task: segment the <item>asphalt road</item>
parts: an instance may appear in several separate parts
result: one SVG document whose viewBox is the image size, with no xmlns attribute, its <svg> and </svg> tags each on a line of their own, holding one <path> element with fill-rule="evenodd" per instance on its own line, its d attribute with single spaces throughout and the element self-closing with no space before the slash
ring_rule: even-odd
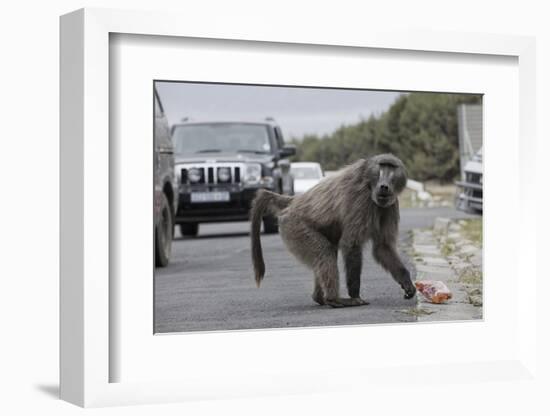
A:
<svg viewBox="0 0 550 416">
<path fill-rule="evenodd" d="M 250 258 L 249 223 L 201 224 L 198 238 L 181 238 L 177 232 L 173 245 L 172 260 L 168 267 L 155 270 L 155 333 L 263 328 L 301 327 L 403 322 L 416 321 L 415 316 L 402 312 L 416 305 L 416 299 L 404 300 L 402 291 L 392 278 L 373 261 L 368 244 L 365 248 L 361 294 L 370 304 L 366 306 L 336 309 L 315 304 L 311 298 L 313 283 L 312 273 L 287 252 L 279 235 L 261 235 L 266 267 L 266 275 L 259 290 L 255 285 Z M 401 254 L 413 277 L 417 274 L 403 250 L 407 242 L 409 229 L 431 227 L 435 218 L 439 216 L 454 218 L 470 216 L 451 208 L 413 208 L 401 210 L 400 240 Z M 341 284 L 341 294 L 347 297 L 342 266 L 340 258 Z"/>
</svg>

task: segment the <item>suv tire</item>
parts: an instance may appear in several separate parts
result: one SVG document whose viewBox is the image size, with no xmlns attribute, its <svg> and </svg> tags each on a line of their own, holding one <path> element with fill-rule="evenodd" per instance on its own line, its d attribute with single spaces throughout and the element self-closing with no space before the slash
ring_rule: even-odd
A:
<svg viewBox="0 0 550 416">
<path fill-rule="evenodd" d="M 199 229 L 199 224 L 197 223 L 183 223 L 181 224 L 180 225 L 180 231 L 182 235 L 182 236 L 191 237 L 196 237 L 198 233 Z"/>
<path fill-rule="evenodd" d="M 158 267 L 164 267 L 168 265 L 170 259 L 173 234 L 173 216 L 168 199 L 163 192 L 162 198 L 159 223 L 155 228 L 155 265 Z"/>
</svg>

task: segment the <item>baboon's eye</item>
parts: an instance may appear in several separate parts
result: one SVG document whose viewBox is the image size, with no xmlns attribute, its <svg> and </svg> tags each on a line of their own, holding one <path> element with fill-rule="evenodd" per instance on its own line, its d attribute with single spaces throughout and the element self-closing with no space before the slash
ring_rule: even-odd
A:
<svg viewBox="0 0 550 416">
<path fill-rule="evenodd" d="M 395 172 L 395 168 L 392 166 L 385 164 L 380 164 L 380 168 L 378 174 L 378 180 L 382 179 L 386 180 L 393 181 L 393 177 Z"/>
</svg>

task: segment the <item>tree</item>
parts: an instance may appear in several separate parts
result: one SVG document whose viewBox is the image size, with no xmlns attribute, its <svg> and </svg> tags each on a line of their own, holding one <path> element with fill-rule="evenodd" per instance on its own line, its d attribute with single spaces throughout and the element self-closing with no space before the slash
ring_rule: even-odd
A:
<svg viewBox="0 0 550 416">
<path fill-rule="evenodd" d="M 327 170 L 336 170 L 356 160 L 373 154 L 391 152 L 403 160 L 412 178 L 423 181 L 433 179 L 448 183 L 459 176 L 459 160 L 457 106 L 462 103 L 481 103 L 481 95 L 428 93 L 412 93 L 399 96 L 389 109 L 378 117 L 372 116 L 354 125 L 342 126 L 329 135 L 321 137 L 314 135 L 304 136 L 301 140 L 293 139 L 293 143 L 297 145 L 297 154 L 292 161 L 317 161 Z"/>
</svg>

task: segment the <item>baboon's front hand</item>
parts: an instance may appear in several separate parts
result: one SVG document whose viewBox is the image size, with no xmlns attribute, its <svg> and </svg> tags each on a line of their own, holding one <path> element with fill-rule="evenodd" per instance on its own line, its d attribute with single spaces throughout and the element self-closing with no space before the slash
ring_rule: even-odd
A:
<svg viewBox="0 0 550 416">
<path fill-rule="evenodd" d="M 415 296 L 416 292 L 416 289 L 413 284 L 412 288 L 410 288 L 404 289 L 405 293 L 404 298 L 406 299 L 410 299 Z"/>
<path fill-rule="evenodd" d="M 411 279 L 409 271 L 405 268 L 404 267 L 403 274 L 402 283 L 400 284 L 401 288 L 405 291 L 404 298 L 407 299 L 411 299 L 416 293 L 416 288 Z"/>
</svg>

